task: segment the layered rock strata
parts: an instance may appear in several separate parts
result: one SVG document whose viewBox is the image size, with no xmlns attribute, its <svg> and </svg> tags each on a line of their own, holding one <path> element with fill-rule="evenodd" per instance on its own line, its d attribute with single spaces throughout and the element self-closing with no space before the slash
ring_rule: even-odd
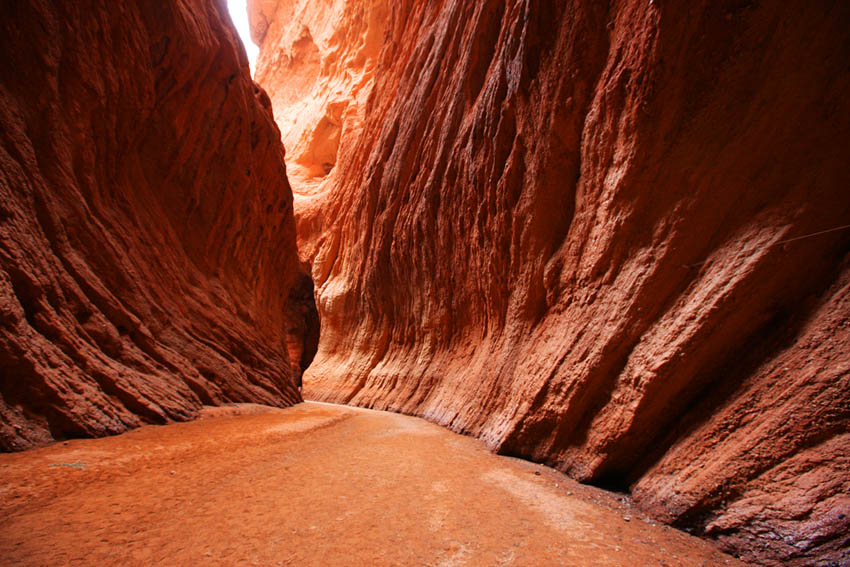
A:
<svg viewBox="0 0 850 567">
<path fill-rule="evenodd" d="M 302 161 L 304 183 L 295 183 L 299 247 L 312 268 L 323 328 L 317 358 L 305 376 L 305 396 L 419 415 L 482 439 L 501 452 L 544 462 L 583 480 L 632 491 L 640 505 L 669 522 L 715 538 L 727 550 L 764 564 L 845 564 L 850 562 L 850 460 L 850 340 L 849 329 L 850 173 L 846 166 L 850 128 L 850 29 L 847 3 L 720 2 L 491 0 L 423 2 L 354 2 L 262 0 L 252 6 L 255 36 L 262 44 L 257 75 L 270 93 L 282 131 L 296 138 L 290 164 Z M 310 140 L 334 140 L 332 151 L 310 154 Z"/>
<path fill-rule="evenodd" d="M 292 381 L 286 334 L 300 324 L 286 317 L 296 310 L 288 299 L 298 270 L 291 192 L 286 179 L 280 135 L 273 121 L 268 97 L 250 78 L 247 59 L 222 1 L 132 2 L 22 0 L 2 3 L 0 17 L 0 181 L 0 450 L 21 449 L 56 439 L 116 433 L 138 425 L 192 418 L 203 404 L 245 401 L 284 406 L 302 399 Z"/>
</svg>

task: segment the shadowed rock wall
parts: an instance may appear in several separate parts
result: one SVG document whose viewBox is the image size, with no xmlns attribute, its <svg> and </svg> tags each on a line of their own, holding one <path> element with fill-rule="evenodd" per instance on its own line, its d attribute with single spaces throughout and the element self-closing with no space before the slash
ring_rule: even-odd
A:
<svg viewBox="0 0 850 567">
<path fill-rule="evenodd" d="M 115 433 L 141 424 L 193 417 L 202 404 L 248 401 L 281 406 L 299 402 L 286 349 L 290 290 L 297 271 L 292 199 L 283 164 L 283 149 L 266 94 L 251 81 L 247 61 L 222 0 L 123 2 L 24 0 L 2 3 L 0 45 L 0 403 L 0 449 L 20 449 L 61 438 Z"/>
</svg>

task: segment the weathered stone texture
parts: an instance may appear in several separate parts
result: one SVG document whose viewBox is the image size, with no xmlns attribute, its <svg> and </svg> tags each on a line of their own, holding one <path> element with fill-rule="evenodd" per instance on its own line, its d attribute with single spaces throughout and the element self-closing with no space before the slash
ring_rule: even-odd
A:
<svg viewBox="0 0 850 567">
<path fill-rule="evenodd" d="M 287 297 L 298 269 L 290 188 L 286 179 L 280 135 L 274 124 L 267 95 L 250 79 L 248 64 L 222 0 L 108 2 L 95 0 L 15 0 L 0 7 L 0 243 L 0 449 L 22 449 L 54 439 L 115 433 L 137 425 L 191 418 L 203 404 L 246 401 L 282 406 L 299 401 L 286 349 Z"/>
<path fill-rule="evenodd" d="M 850 224 L 850 96 L 850 7 L 847 3 L 485 0 L 366 2 L 296 1 L 262 2 L 263 41 L 258 70 L 285 135 L 296 137 L 290 165 L 301 164 L 304 181 L 293 182 L 301 259 L 311 262 L 323 328 L 318 354 L 305 376 L 305 396 L 414 414 L 482 438 L 499 451 L 551 464 L 584 481 L 631 489 L 639 502 L 657 516 L 716 538 L 726 549 L 766 564 L 847 564 L 850 479 L 847 454 L 850 405 L 850 305 L 847 300 L 849 230 L 815 233 Z M 343 38 L 380 38 L 380 50 L 368 42 Z"/>
</svg>

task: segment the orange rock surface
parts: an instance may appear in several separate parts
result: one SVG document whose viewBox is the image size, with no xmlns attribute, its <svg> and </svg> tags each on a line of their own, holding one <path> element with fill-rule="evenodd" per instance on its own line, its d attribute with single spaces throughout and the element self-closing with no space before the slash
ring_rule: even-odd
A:
<svg viewBox="0 0 850 567">
<path fill-rule="evenodd" d="M 364 118 L 366 99 L 371 92 L 378 57 L 384 38 L 388 8 L 385 0 L 298 0 L 278 3 L 274 0 L 248 0 L 253 41 L 265 46 L 258 59 L 256 79 L 259 84 L 274 85 L 269 92 L 287 153 L 287 170 L 290 180 L 302 194 L 318 191 L 337 163 L 342 137 L 355 138 Z"/>
<path fill-rule="evenodd" d="M 287 301 L 297 269 L 291 192 L 285 176 L 280 135 L 273 121 L 268 96 L 250 79 L 247 60 L 222 1 L 193 0 L 177 3 L 20 0 L 1 4 L 0 18 L 0 220 L 0 450 L 21 449 L 56 439 L 117 433 L 138 425 L 193 418 L 202 405 L 248 400 L 282 407 L 299 401 L 287 352 L 287 331 L 299 326 L 285 315 L 300 310 Z"/>
<path fill-rule="evenodd" d="M 484 440 L 497 451 L 550 464 L 580 480 L 632 490 L 638 503 L 659 518 L 716 539 L 725 549 L 766 565 L 847 564 L 850 526 L 850 334 L 850 264 L 850 170 L 846 167 L 850 129 L 850 29 L 847 3 L 720 2 L 480 0 L 371 2 L 262 0 L 252 3 L 253 36 L 262 44 L 257 75 L 275 103 L 276 118 L 288 143 L 301 259 L 311 263 L 322 327 L 318 355 L 305 376 L 305 397 L 415 414 Z"/>
</svg>

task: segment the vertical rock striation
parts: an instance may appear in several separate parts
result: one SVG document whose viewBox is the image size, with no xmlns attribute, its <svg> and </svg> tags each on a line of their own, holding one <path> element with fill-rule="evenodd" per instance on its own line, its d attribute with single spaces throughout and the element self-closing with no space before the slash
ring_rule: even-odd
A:
<svg viewBox="0 0 850 567">
<path fill-rule="evenodd" d="M 222 0 L 151 2 L 21 0 L 3 3 L 0 13 L 5 32 L 0 35 L 0 341 L 0 449 L 22 449 L 54 439 L 115 433 L 137 425 L 193 417 L 202 404 L 249 401 L 281 406 L 299 402 L 287 352 L 291 287 L 298 271 L 291 197 L 283 163 L 283 150 L 267 96 L 250 78 L 247 61 Z"/>
<path fill-rule="evenodd" d="M 257 74 L 275 102 L 278 123 L 293 140 L 304 183 L 295 184 L 299 247 L 312 268 L 323 328 L 318 353 L 304 380 L 308 397 L 416 414 L 484 439 L 496 450 L 550 464 L 580 479 L 631 490 L 639 503 L 662 519 L 716 538 L 725 549 L 764 564 L 847 564 L 850 521 L 850 302 L 850 230 L 850 171 L 846 166 L 850 136 L 850 29 L 847 3 L 722 2 L 493 0 L 421 2 L 348 2 L 254 1 L 252 20 L 262 47 Z"/>
</svg>

